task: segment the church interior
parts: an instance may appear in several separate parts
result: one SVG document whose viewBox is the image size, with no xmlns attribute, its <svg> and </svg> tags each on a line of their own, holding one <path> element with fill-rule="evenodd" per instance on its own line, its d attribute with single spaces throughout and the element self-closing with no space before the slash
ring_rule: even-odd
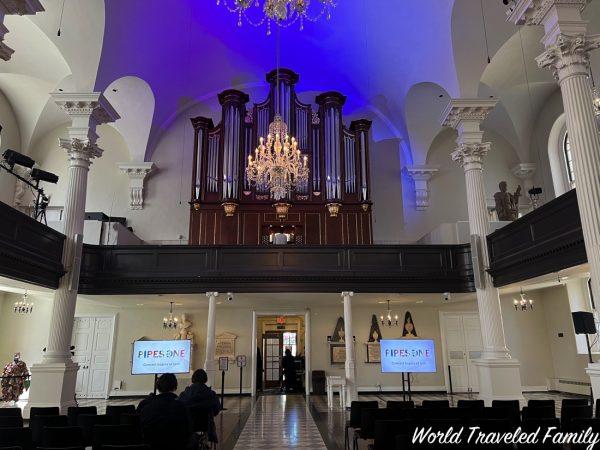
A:
<svg viewBox="0 0 600 450">
<path fill-rule="evenodd" d="M 135 0 L 0 0 L 0 449 L 218 449 L 306 448 L 330 450 L 492 447 L 494 435 L 505 436 L 504 448 L 593 448 L 600 440 L 600 270 L 600 0 L 212 0 L 147 1 Z M 204 388 L 217 408 L 186 404 L 186 394 Z M 427 429 L 456 434 L 454 442 L 426 433 Z M 159 401 L 181 414 L 160 412 Z"/>
</svg>

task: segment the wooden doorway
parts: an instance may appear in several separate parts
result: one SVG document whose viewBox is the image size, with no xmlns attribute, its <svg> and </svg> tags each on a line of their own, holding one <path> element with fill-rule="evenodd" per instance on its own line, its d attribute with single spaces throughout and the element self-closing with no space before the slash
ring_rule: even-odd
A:
<svg viewBox="0 0 600 450">
<path fill-rule="evenodd" d="M 264 374 L 264 387 L 267 389 L 280 387 L 282 378 L 282 366 L 281 362 L 282 358 L 283 338 L 283 332 L 268 332 L 263 335 Z"/>
</svg>

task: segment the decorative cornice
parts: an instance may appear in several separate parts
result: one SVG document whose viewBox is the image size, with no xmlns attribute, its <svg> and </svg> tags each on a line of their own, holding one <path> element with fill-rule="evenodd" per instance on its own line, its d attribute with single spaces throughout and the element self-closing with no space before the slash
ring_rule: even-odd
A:
<svg viewBox="0 0 600 450">
<path fill-rule="evenodd" d="M 32 15 L 45 10 L 39 0 L 0 0 L 0 14 L 9 15 Z"/>
<path fill-rule="evenodd" d="M 573 6 L 579 6 L 582 11 L 590 0 L 517 0 L 507 11 L 507 20 L 517 25 L 541 25 L 544 19 L 552 7 L 556 5 Z"/>
<path fill-rule="evenodd" d="M 121 172 L 127 175 L 130 181 L 129 193 L 130 201 L 130 209 L 135 210 L 139 210 L 143 209 L 144 201 L 144 182 L 146 178 L 156 167 L 153 162 L 141 162 L 139 163 L 119 163 L 118 166 Z"/>
<path fill-rule="evenodd" d="M 71 117 L 84 117 L 93 118 L 97 126 L 104 123 L 113 122 L 121 118 L 101 92 L 82 93 L 54 92 L 50 94 L 61 110 L 62 110 Z"/>
<path fill-rule="evenodd" d="M 456 150 L 451 155 L 453 161 L 457 162 L 466 169 L 473 165 L 481 165 L 483 161 L 483 157 L 486 156 L 490 149 L 491 145 L 488 141 L 484 143 L 469 143 L 471 144 L 463 143 L 459 144 Z"/>
<path fill-rule="evenodd" d="M 490 111 L 494 108 L 498 101 L 497 99 L 479 99 L 481 98 L 465 99 L 460 99 L 452 99 L 447 106 L 442 114 L 440 122 L 441 122 L 442 126 L 456 128 L 462 121 L 481 122 L 486 118 Z"/>
<path fill-rule="evenodd" d="M 532 177 L 536 170 L 536 163 L 519 163 L 511 168 L 511 172 L 519 179 L 526 180 Z"/>
<path fill-rule="evenodd" d="M 5 15 L 32 15 L 45 10 L 39 1 L 40 0 L 0 0 L 0 59 L 8 61 L 10 60 L 14 50 L 6 45 L 3 41 L 5 34 L 9 31 L 2 22 Z"/>
<path fill-rule="evenodd" d="M 404 169 L 408 176 L 414 181 L 415 193 L 415 202 L 416 210 L 425 210 L 429 205 L 429 196 L 430 192 L 429 187 L 429 182 L 431 179 L 440 169 L 436 166 L 426 166 L 423 165 L 419 166 L 405 167 Z"/>
</svg>

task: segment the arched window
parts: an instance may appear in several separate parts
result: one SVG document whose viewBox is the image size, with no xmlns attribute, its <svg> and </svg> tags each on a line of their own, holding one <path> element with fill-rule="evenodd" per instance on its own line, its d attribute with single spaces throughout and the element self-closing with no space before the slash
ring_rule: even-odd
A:
<svg viewBox="0 0 600 450">
<path fill-rule="evenodd" d="M 568 180 L 571 187 L 575 187 L 575 175 L 574 170 L 571 150 L 569 137 L 568 133 L 565 133 L 563 143 L 563 149 L 564 159 Z"/>
</svg>

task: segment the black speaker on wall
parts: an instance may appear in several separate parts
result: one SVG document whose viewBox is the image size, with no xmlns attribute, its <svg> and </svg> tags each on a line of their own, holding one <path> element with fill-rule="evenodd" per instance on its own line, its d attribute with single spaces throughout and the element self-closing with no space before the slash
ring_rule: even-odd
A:
<svg viewBox="0 0 600 450">
<path fill-rule="evenodd" d="M 576 334 L 596 334 L 596 328 L 593 314 L 590 312 L 580 311 L 572 312 L 573 321 Z"/>
</svg>

